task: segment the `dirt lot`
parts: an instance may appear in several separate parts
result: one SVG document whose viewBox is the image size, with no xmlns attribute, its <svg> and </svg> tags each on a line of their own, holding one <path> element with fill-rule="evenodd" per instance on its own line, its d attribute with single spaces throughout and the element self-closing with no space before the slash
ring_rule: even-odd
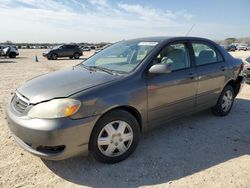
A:
<svg viewBox="0 0 250 188">
<path fill-rule="evenodd" d="M 15 59 L 6 59 L 0 58 L 0 91 L 1 89 L 0 101 L 0 187 L 76 187 L 80 186 L 101 187 L 134 187 L 143 186 L 178 187 L 250 187 L 250 114 L 250 85 L 245 85 L 242 91 L 236 100 L 233 108 L 229 116 L 225 117 L 215 117 L 208 110 L 170 123 L 164 127 L 160 127 L 144 134 L 137 150 L 130 158 L 125 161 L 118 164 L 111 165 L 101 164 L 97 162 L 91 157 L 78 157 L 62 161 L 45 161 L 33 156 L 16 145 L 8 129 L 5 117 L 5 108 L 16 88 L 22 84 L 27 80 L 38 75 L 64 68 L 77 64 L 83 60 L 66 60 L 48 61 L 41 56 L 41 50 L 20 50 L 20 56 Z M 233 52 L 232 54 L 237 57 L 245 57 L 250 56 L 250 52 Z M 34 62 L 35 55 L 38 56 L 39 62 Z M 85 53 L 84 58 L 92 53 Z"/>
</svg>

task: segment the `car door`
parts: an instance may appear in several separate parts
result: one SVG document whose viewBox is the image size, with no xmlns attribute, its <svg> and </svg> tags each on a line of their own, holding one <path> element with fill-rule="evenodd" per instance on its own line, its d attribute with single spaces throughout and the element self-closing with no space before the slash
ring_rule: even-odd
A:
<svg viewBox="0 0 250 188">
<path fill-rule="evenodd" d="M 199 110 L 214 106 L 217 102 L 220 93 L 224 86 L 226 77 L 225 75 L 226 67 L 226 63 L 222 55 L 218 49 L 214 45 L 207 42 L 201 41 L 192 41 L 193 54 L 194 58 L 197 72 L 198 83 L 197 90 L 196 105 L 196 109 Z"/>
<path fill-rule="evenodd" d="M 166 45 L 153 60 L 153 64 L 162 63 L 166 63 L 170 65 L 172 71 L 170 73 L 162 74 L 156 74 L 154 75 L 150 74 L 147 78 L 148 106 L 148 120 L 149 124 L 156 124 L 167 119 L 170 119 L 176 116 L 193 111 L 195 102 L 195 96 L 197 88 L 197 84 L 195 68 L 192 67 L 190 56 L 189 46 L 187 42 L 183 41 L 184 42 L 177 42 Z"/>
<path fill-rule="evenodd" d="M 72 49 L 71 51 L 71 45 L 65 45 L 64 49 L 63 56 L 66 57 L 72 56 L 72 51 L 71 53 Z"/>
<path fill-rule="evenodd" d="M 65 45 L 63 45 L 59 47 L 56 51 L 58 55 L 58 57 L 64 57 L 65 49 Z"/>
<path fill-rule="evenodd" d="M 74 45 L 67 45 L 67 51 L 66 56 L 69 57 L 74 55 L 75 47 Z"/>
</svg>

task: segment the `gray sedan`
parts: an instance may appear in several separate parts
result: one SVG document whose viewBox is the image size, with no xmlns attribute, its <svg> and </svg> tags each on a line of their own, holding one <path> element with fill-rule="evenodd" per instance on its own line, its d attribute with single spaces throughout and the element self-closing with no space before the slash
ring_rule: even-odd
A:
<svg viewBox="0 0 250 188">
<path fill-rule="evenodd" d="M 102 162 L 113 163 L 123 160 L 133 153 L 137 146 L 142 132 L 153 126 L 162 124 L 169 120 L 209 108 L 215 115 L 224 116 L 230 112 L 235 98 L 242 85 L 243 78 L 240 74 L 243 68 L 242 60 L 235 59 L 222 48 L 215 43 L 207 39 L 188 37 L 152 37 L 118 42 L 94 55 L 84 62 L 74 67 L 37 77 L 27 82 L 17 90 L 7 109 L 7 115 L 10 129 L 19 145 L 33 154 L 42 158 L 52 160 L 59 160 L 82 154 L 86 154 L 90 151 L 95 158 Z"/>
</svg>

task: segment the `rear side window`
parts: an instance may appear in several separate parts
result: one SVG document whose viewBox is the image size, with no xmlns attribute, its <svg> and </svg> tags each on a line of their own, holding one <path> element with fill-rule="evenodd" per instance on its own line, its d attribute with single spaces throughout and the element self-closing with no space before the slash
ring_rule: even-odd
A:
<svg viewBox="0 0 250 188">
<path fill-rule="evenodd" d="M 196 63 L 196 65 L 204 65 L 213 63 L 222 62 L 223 60 L 223 58 L 219 52 L 214 48 L 213 48 L 206 44 L 193 42 L 192 45 L 194 52 Z"/>
</svg>

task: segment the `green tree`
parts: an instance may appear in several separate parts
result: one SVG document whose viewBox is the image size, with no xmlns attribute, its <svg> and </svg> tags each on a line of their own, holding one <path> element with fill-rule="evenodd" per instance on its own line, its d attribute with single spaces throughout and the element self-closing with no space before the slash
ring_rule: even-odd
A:
<svg viewBox="0 0 250 188">
<path fill-rule="evenodd" d="M 226 40 L 225 38 L 225 43 L 228 45 L 236 42 L 238 40 L 235 38 L 227 38 Z"/>
</svg>

